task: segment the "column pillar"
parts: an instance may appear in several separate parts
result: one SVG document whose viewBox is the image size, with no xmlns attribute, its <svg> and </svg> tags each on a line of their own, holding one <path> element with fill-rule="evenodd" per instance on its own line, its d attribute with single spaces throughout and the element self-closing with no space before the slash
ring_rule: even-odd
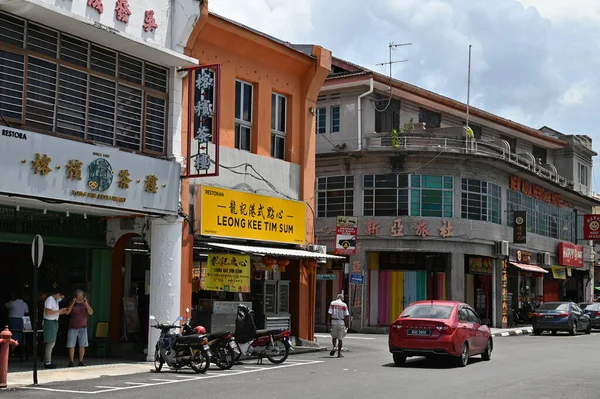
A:
<svg viewBox="0 0 600 399">
<path fill-rule="evenodd" d="M 465 299 L 465 276 L 464 269 L 465 258 L 463 252 L 457 253 L 452 252 L 449 257 L 450 261 L 447 270 L 450 275 L 448 279 L 449 283 L 449 290 L 447 290 L 449 294 L 449 299 L 463 302 Z"/>
<path fill-rule="evenodd" d="M 173 322 L 180 314 L 181 263 L 183 219 L 179 218 L 172 221 L 156 218 L 151 221 L 151 233 L 150 248 L 151 252 L 150 281 L 150 297 L 149 312 L 161 323 Z M 157 329 L 149 328 L 147 361 L 153 361 L 155 345 L 160 333 Z M 149 324 L 150 320 L 141 321 Z"/>
</svg>

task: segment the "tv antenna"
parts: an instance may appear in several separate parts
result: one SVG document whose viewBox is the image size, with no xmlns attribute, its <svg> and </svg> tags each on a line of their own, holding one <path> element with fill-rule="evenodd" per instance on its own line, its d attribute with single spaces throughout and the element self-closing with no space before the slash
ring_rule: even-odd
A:
<svg viewBox="0 0 600 399">
<path fill-rule="evenodd" d="M 399 63 L 408 62 L 407 59 L 395 61 L 392 58 L 392 52 L 396 50 L 396 48 L 404 46 L 409 46 L 413 43 L 396 43 L 392 41 L 388 44 L 389 52 L 389 61 L 376 64 L 378 66 L 389 66 L 389 74 L 390 84 L 389 88 L 390 94 L 387 105 L 383 109 L 379 110 L 375 104 L 374 106 L 375 110 L 379 112 L 384 112 L 389 106 L 391 102 L 392 83 L 393 77 L 393 73 L 392 69 L 393 65 Z"/>
</svg>

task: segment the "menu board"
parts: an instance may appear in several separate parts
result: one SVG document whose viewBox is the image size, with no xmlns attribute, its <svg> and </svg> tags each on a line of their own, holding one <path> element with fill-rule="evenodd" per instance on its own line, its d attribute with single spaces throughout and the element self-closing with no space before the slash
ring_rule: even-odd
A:
<svg viewBox="0 0 600 399">
<path fill-rule="evenodd" d="M 124 312 L 126 331 L 127 334 L 132 333 L 141 333 L 140 323 L 136 298 L 132 297 L 124 297 L 123 300 Z"/>
</svg>

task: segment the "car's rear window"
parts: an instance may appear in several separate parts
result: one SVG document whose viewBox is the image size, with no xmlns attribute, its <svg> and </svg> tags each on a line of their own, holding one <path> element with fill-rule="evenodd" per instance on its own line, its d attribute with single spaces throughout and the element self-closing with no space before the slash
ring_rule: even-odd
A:
<svg viewBox="0 0 600 399">
<path fill-rule="evenodd" d="M 600 310 L 600 304 L 598 303 L 591 303 L 593 304 L 588 304 L 584 307 L 585 306 L 579 306 L 583 309 L 586 309 L 592 311 L 596 311 Z"/>
<path fill-rule="evenodd" d="M 536 309 L 539 310 L 547 310 L 568 311 L 569 309 L 569 304 L 565 303 L 546 303 L 541 305 Z"/>
<path fill-rule="evenodd" d="M 406 308 L 402 313 L 400 317 L 405 318 L 421 318 L 442 319 L 446 319 L 450 318 L 452 312 L 453 306 L 444 305 L 426 304 L 421 304 L 417 305 L 413 305 Z"/>
</svg>

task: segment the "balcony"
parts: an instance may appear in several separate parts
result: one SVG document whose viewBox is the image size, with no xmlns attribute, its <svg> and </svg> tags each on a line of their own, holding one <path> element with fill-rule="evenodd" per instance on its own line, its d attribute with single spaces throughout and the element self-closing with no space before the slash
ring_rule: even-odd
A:
<svg viewBox="0 0 600 399">
<path fill-rule="evenodd" d="M 400 136 L 398 145 L 394 147 L 389 133 L 375 133 L 366 135 L 367 147 L 370 151 L 387 151 L 391 149 L 399 151 L 427 151 L 439 153 L 444 152 L 458 154 L 465 154 L 502 160 L 518 168 L 532 172 L 543 178 L 558 184 L 567 189 L 574 189 L 574 183 L 564 177 L 559 175 L 554 165 L 550 164 L 539 164 L 531 153 L 512 153 L 508 142 L 504 140 L 475 140 L 471 143 L 466 141 L 463 127 L 452 127 L 448 128 L 426 129 L 427 134 Z"/>
</svg>

